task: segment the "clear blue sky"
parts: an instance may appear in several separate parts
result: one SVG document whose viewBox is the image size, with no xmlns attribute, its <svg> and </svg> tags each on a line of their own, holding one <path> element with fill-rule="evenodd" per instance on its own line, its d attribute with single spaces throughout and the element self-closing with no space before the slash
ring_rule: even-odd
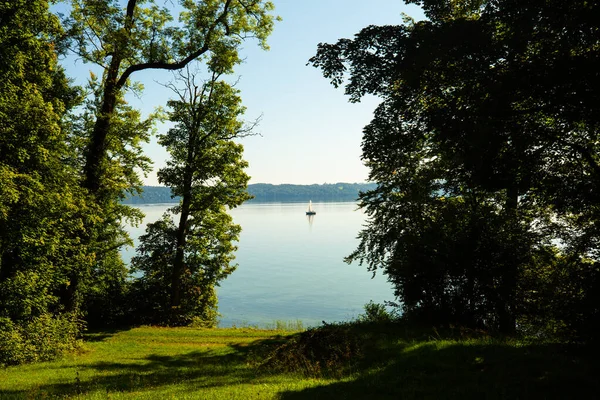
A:
<svg viewBox="0 0 600 400">
<path fill-rule="evenodd" d="M 261 115 L 263 120 L 257 130 L 262 135 L 243 139 L 245 158 L 250 165 L 247 171 L 251 177 L 251 183 L 288 183 L 301 184 L 351 182 L 365 182 L 368 172 L 360 159 L 362 128 L 370 121 L 373 110 L 378 103 L 378 99 L 370 98 L 358 104 L 349 103 L 341 88 L 336 89 L 321 75 L 320 71 L 306 64 L 309 58 L 314 55 L 319 42 L 334 42 L 341 38 L 350 38 L 366 25 L 400 24 L 402 12 L 418 20 L 424 17 L 419 7 L 405 5 L 401 0 L 274 0 L 277 15 L 282 17 L 269 40 L 270 51 L 263 51 L 253 42 L 246 43 L 241 53 L 246 62 L 236 70 L 244 104 L 247 108 L 246 116 L 249 121 Z M 167 71 L 144 71 L 131 77 L 145 85 L 145 91 L 140 99 L 128 95 L 131 104 L 146 114 L 158 106 L 163 106 L 172 93 L 154 81 L 167 82 L 173 78 Z M 157 185 L 155 171 L 163 165 L 168 155 L 154 140 L 144 147 L 146 152 L 154 161 L 154 171 L 145 180 L 146 184 Z M 70 58 L 64 61 L 68 74 L 76 78 L 77 84 L 84 84 L 91 65 L 77 62 Z M 159 132 L 167 129 L 167 125 L 160 125 Z"/>
</svg>

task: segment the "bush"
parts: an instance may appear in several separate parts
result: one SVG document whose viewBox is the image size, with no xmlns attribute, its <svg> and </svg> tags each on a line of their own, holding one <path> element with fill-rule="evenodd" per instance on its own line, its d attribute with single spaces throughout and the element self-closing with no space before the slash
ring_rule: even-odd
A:
<svg viewBox="0 0 600 400">
<path fill-rule="evenodd" d="M 360 314 L 357 318 L 358 322 L 377 323 L 384 323 L 391 322 L 397 319 L 392 313 L 388 312 L 385 305 L 376 303 L 372 301 L 364 305 L 364 314 Z"/>
<path fill-rule="evenodd" d="M 600 315 L 600 263 L 593 260 L 566 256 L 557 252 L 548 254 L 545 258 L 536 259 L 536 263 L 523 271 L 520 281 L 520 295 L 522 299 L 519 311 L 520 316 L 518 320 L 520 333 L 525 336 L 540 338 L 556 338 L 563 340 L 582 342 L 596 342 L 598 337 L 598 323 Z"/>
<path fill-rule="evenodd" d="M 66 352 L 76 350 L 81 344 L 77 337 L 81 329 L 80 321 L 71 315 L 63 316 L 55 316 L 45 313 L 26 322 L 16 323 L 8 318 L 0 318 L 0 366 L 21 364 L 29 362 L 44 361 L 54 359 Z"/>
<path fill-rule="evenodd" d="M 191 318 L 191 322 L 189 324 L 190 327 L 197 328 L 216 328 L 218 322 L 217 317 L 219 314 L 215 311 L 211 310 L 211 314 L 208 318 L 204 318 L 199 316 L 195 316 Z"/>
<path fill-rule="evenodd" d="M 340 323 L 338 324 L 327 324 L 321 327 L 311 328 L 294 336 L 291 340 L 280 346 L 267 357 L 262 366 L 272 370 L 290 372 L 299 372 L 307 376 L 328 376 L 339 377 L 350 369 L 361 357 L 363 352 L 360 335 L 356 334 L 351 323 Z"/>
</svg>

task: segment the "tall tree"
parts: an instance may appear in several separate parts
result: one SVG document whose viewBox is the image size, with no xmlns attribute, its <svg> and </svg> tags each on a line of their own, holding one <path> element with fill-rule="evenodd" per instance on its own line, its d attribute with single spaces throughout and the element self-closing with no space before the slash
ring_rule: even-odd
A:
<svg viewBox="0 0 600 400">
<path fill-rule="evenodd" d="M 159 6 L 155 0 L 129 0 L 125 3 L 118 1 L 72 0 L 70 16 L 65 19 L 72 50 L 84 60 L 100 66 L 103 70 L 102 79 L 94 85 L 91 117 L 86 122 L 82 169 L 83 179 L 82 184 L 103 213 L 97 220 L 90 221 L 89 234 L 85 240 L 99 249 L 96 255 L 98 266 L 108 260 L 118 260 L 113 253 L 128 240 L 121 227 L 124 218 L 140 219 L 129 207 L 118 204 L 125 191 L 134 192 L 139 190 L 138 169 L 146 170 L 148 159 L 136 156 L 136 146 L 147 137 L 148 124 L 141 121 L 134 110 L 125 111 L 124 90 L 135 88 L 130 79 L 137 73 L 146 70 L 179 70 L 194 60 L 201 60 L 209 64 L 228 58 L 233 64 L 239 61 L 238 49 L 246 38 L 255 38 L 260 46 L 266 49 L 266 39 L 273 27 L 272 3 L 264 0 L 224 0 L 182 1 L 178 21 L 174 21 L 171 9 Z M 79 277 L 73 276 L 70 282 L 71 292 L 77 292 L 81 283 Z"/>
<path fill-rule="evenodd" d="M 188 324 L 194 320 L 200 320 L 211 326 L 215 324 L 217 299 L 214 289 L 218 282 L 227 277 L 236 268 L 231 263 L 234 258 L 234 242 L 238 239 L 240 227 L 234 224 L 227 210 L 238 206 L 252 197 L 246 191 L 249 176 L 243 171 L 247 164 L 242 158 L 243 147 L 235 141 L 249 134 L 256 123 L 247 125 L 240 119 L 244 111 L 238 91 L 219 79 L 221 68 L 213 64 L 210 80 L 199 83 L 193 74 L 181 76 L 184 88 L 172 87 L 179 98 L 168 103 L 170 108 L 169 119 L 177 125 L 159 138 L 159 143 L 166 147 L 171 156 L 166 165 L 158 174 L 160 182 L 171 188 L 173 195 L 181 197 L 179 205 L 170 210 L 162 220 L 148 226 L 147 235 L 142 237 L 138 256 L 132 261 L 136 270 L 144 272 L 140 282 L 156 292 L 167 294 L 154 307 L 154 312 L 161 310 L 155 318 L 173 325 Z M 178 223 L 174 224 L 171 215 L 178 217 Z M 165 303 L 168 299 L 169 308 Z"/>
<path fill-rule="evenodd" d="M 101 66 L 105 72 L 103 79 L 99 108 L 90 142 L 86 152 L 85 175 L 84 186 L 96 196 L 102 192 L 104 171 L 103 162 L 107 155 L 107 138 L 112 117 L 120 95 L 127 85 L 130 77 L 137 72 L 150 69 L 179 70 L 198 58 L 237 57 L 237 49 L 247 37 L 258 38 L 259 45 L 266 48 L 266 39 L 273 28 L 273 18 L 269 13 L 273 8 L 272 3 L 264 0 L 210 0 L 196 1 L 186 0 L 181 2 L 180 24 L 174 24 L 170 9 L 159 7 L 155 1 L 128 0 L 125 8 L 121 8 L 118 1 L 73 0 L 71 17 L 68 21 L 71 36 L 77 41 L 77 52 L 83 59 Z"/>
<path fill-rule="evenodd" d="M 64 314 L 59 301 L 60 292 L 70 271 L 89 264 L 89 251 L 77 238 L 84 232 L 83 223 L 89 213 L 82 194 L 78 187 L 77 176 L 68 161 L 74 154 L 69 144 L 68 131 L 65 127 L 65 114 L 80 100 L 78 90 L 71 88 L 62 70 L 58 65 L 55 41 L 62 33 L 58 19 L 49 12 L 48 1 L 41 0 L 29 1 L 18 1 L 0 3 L 0 364 L 48 358 L 74 342 L 78 329 L 74 316 Z"/>
<path fill-rule="evenodd" d="M 62 298 L 67 309 L 75 310 L 82 309 L 90 326 L 114 324 L 123 311 L 118 305 L 125 294 L 128 274 L 127 268 L 120 257 L 119 250 L 124 245 L 134 246 L 123 225 L 125 220 L 135 224 L 142 220 L 143 213 L 138 209 L 120 203 L 128 195 L 141 191 L 142 182 L 139 176 L 139 171 L 149 171 L 151 161 L 143 152 L 141 145 L 149 138 L 154 116 L 142 120 L 140 112 L 127 105 L 120 95 L 112 117 L 106 145 L 107 157 L 104 161 L 105 175 L 104 193 L 111 196 L 100 201 L 92 196 L 87 197 L 87 204 L 94 209 L 94 217 L 86 222 L 86 234 L 80 238 L 92 252 L 92 265 L 71 271 L 67 286 Z M 78 156 L 70 162 L 78 171 L 82 171 L 85 165 L 85 154 L 97 116 L 102 85 L 97 76 L 91 74 L 87 87 L 87 96 L 79 113 L 71 118 L 71 132 L 69 138 Z"/>
<path fill-rule="evenodd" d="M 406 246 L 402 236 L 419 225 L 422 220 L 441 221 L 434 215 L 445 207 L 444 198 L 472 202 L 487 212 L 480 217 L 490 221 L 500 217 L 503 222 L 487 235 L 494 239 L 486 257 L 477 262 L 474 257 L 468 262 L 494 270 L 491 297 L 500 329 L 507 332 L 514 331 L 518 305 L 519 280 L 527 266 L 535 265 L 536 254 L 557 254 L 548 250 L 551 240 L 565 244 L 560 251 L 574 261 L 595 269 L 585 259 L 597 255 L 596 233 L 593 221 L 597 220 L 598 125 L 597 94 L 590 91 L 598 82 L 598 24 L 595 18 L 600 9 L 596 2 L 518 1 L 464 1 L 425 0 L 413 2 L 423 6 L 429 21 L 409 21 L 399 26 L 366 27 L 353 40 L 343 39 L 334 44 L 320 44 L 317 54 L 311 61 L 337 86 L 343 83 L 348 74 L 347 92 L 355 102 L 367 93 L 383 97 L 372 123 L 364 130 L 363 155 L 379 188 L 361 198 L 372 218 L 369 226 L 362 234 L 363 242 L 352 258 L 367 260 L 372 268 L 385 267 L 407 258 L 396 252 L 398 246 Z M 475 255 L 482 243 L 475 239 L 467 254 Z M 452 280 L 445 280 L 446 292 L 457 286 Z M 441 243 L 439 238 L 430 244 L 434 252 Z M 400 289 L 409 288 L 410 283 L 400 283 Z"/>
</svg>

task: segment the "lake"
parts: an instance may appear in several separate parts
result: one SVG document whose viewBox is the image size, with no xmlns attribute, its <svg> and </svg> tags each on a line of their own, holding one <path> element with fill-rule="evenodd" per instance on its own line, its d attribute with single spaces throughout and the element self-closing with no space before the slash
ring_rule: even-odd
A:
<svg viewBox="0 0 600 400">
<path fill-rule="evenodd" d="M 352 319 L 363 312 L 363 306 L 371 300 L 378 303 L 394 299 L 391 284 L 379 273 L 371 280 L 372 274 L 356 263 L 349 265 L 343 262 L 343 258 L 351 253 L 358 243 L 356 237 L 365 219 L 364 213 L 356 210 L 356 203 L 312 203 L 317 215 L 311 217 L 304 215 L 308 204 L 290 203 L 255 203 L 251 202 L 231 211 L 235 221 L 243 227 L 236 254 L 237 270 L 218 287 L 220 326 L 268 325 L 278 321 L 292 321 L 301 320 L 305 326 L 319 325 L 323 321 L 332 322 Z M 138 205 L 146 215 L 145 223 L 156 221 L 171 204 Z M 142 226 L 128 230 L 134 239 L 143 233 L 145 228 Z M 127 262 L 134 253 L 132 249 L 123 250 L 123 257 Z"/>
</svg>

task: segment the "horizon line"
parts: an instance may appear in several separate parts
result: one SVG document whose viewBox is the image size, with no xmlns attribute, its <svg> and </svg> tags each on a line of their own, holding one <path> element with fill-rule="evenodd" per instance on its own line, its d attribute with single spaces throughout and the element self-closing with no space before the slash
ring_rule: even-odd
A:
<svg viewBox="0 0 600 400">
<path fill-rule="evenodd" d="M 248 186 L 255 185 L 267 185 L 278 186 L 282 185 L 305 186 L 325 185 L 348 184 L 373 184 L 377 182 L 343 182 L 339 181 L 341 182 L 337 182 L 327 183 L 329 182 L 321 183 L 302 184 L 296 183 L 269 183 L 265 182 L 249 183 Z M 162 185 L 144 184 L 141 186 L 150 187 L 166 187 L 168 186 Z"/>
</svg>

